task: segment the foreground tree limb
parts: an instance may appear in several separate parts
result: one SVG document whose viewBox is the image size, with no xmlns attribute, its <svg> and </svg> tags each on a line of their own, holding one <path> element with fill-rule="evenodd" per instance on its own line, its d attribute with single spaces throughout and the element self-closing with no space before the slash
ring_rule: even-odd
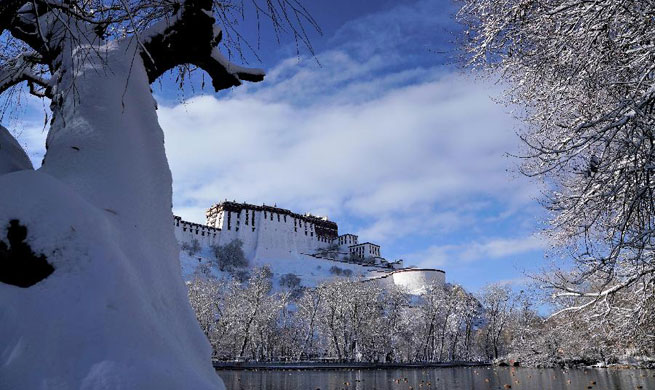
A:
<svg viewBox="0 0 655 390">
<path fill-rule="evenodd" d="M 571 302 L 572 307 L 587 308 L 596 304 L 618 306 L 617 300 L 603 298 L 630 291 L 649 281 L 655 266 L 655 67 L 655 33 L 652 27 L 655 6 L 652 2 L 607 0 L 588 2 L 573 0 L 540 1 L 534 0 L 464 0 L 459 17 L 469 28 L 467 45 L 473 66 L 500 73 L 508 83 L 507 102 L 525 107 L 523 118 L 526 127 L 519 134 L 525 145 L 521 169 L 524 174 L 540 180 L 546 190 L 543 202 L 550 213 L 548 236 L 553 244 L 556 257 L 573 259 L 574 272 L 545 275 L 542 279 L 562 299 L 577 297 L 584 299 L 582 303 Z M 648 296 L 635 294 L 635 307 L 648 300 Z"/>
<path fill-rule="evenodd" d="M 28 82 L 32 85 L 36 85 L 44 89 L 43 96 L 51 98 L 50 85 L 50 81 L 37 74 L 41 71 L 37 68 L 40 57 L 34 53 L 31 54 L 22 54 L 6 64 L 0 71 L 0 94 L 9 88 L 24 81 Z"/>
<path fill-rule="evenodd" d="M 217 47 L 222 38 L 222 30 L 214 25 L 215 21 L 211 14 L 212 1 L 189 0 L 185 2 L 179 11 L 169 20 L 164 19 L 140 35 L 145 41 L 141 52 L 151 83 L 165 72 L 182 64 L 191 64 L 207 72 L 211 78 L 215 91 L 240 85 L 242 80 L 257 82 L 263 80 L 264 74 L 263 70 L 257 69 L 248 69 L 233 64 L 218 51 Z"/>
<path fill-rule="evenodd" d="M 251 46 L 244 40 L 236 26 L 238 20 L 243 18 L 246 8 L 250 8 L 257 19 L 269 19 L 276 35 L 289 33 L 312 50 L 303 23 L 318 29 L 317 24 L 297 0 L 243 0 L 235 2 L 216 0 L 100 0 L 85 1 L 59 0 L 5 0 L 0 5 L 0 40 L 4 39 L 7 48 L 6 55 L 0 54 L 0 68 L 7 73 L 12 70 L 12 58 L 30 52 L 37 53 L 42 58 L 39 71 L 56 75 L 64 60 L 61 55 L 67 56 L 78 44 L 94 47 L 100 42 L 135 40 L 141 49 L 139 53 L 144 59 L 150 81 L 154 81 L 168 71 L 176 69 L 183 74 L 197 68 L 207 72 L 211 78 L 214 89 L 218 90 L 240 85 L 242 81 L 261 81 L 264 75 L 262 70 L 245 68 L 235 64 L 229 59 L 235 55 L 243 60 L 242 45 L 252 50 Z M 17 74 L 11 79 L 31 82 L 31 86 L 40 83 Z M 39 96 L 52 96 L 43 89 L 30 88 Z M 221 54 L 218 47 L 220 43 L 222 48 L 228 55 Z M 94 56 L 103 56 L 97 50 Z"/>
</svg>

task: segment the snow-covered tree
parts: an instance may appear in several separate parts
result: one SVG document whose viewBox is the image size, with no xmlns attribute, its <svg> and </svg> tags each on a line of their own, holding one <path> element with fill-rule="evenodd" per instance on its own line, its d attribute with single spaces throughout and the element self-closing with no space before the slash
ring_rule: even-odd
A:
<svg viewBox="0 0 655 390">
<path fill-rule="evenodd" d="M 417 324 L 418 330 L 415 335 L 417 339 L 415 342 L 421 347 L 416 351 L 418 360 L 429 361 L 433 361 L 438 358 L 439 342 L 439 331 L 445 321 L 446 313 L 448 306 L 444 304 L 446 300 L 446 291 L 440 284 L 429 286 L 421 297 L 422 301 L 418 308 L 417 313 L 418 319 Z"/>
<path fill-rule="evenodd" d="M 287 303 L 287 294 L 271 294 L 272 284 L 267 272 L 262 268 L 254 269 L 249 281 L 240 282 L 231 278 L 217 279 L 196 279 L 189 284 L 189 296 L 201 325 L 212 345 L 215 358 L 228 360 L 239 358 L 246 359 L 271 360 L 281 345 L 277 338 L 280 316 Z"/>
<path fill-rule="evenodd" d="M 544 201 L 552 215 L 550 223 L 553 242 L 564 249 L 560 255 L 574 257 L 578 272 L 552 272 L 545 279 L 561 298 L 576 296 L 582 298 L 570 310 L 580 310 L 591 305 L 613 308 L 610 296 L 635 285 L 640 293 L 633 301 L 633 311 L 647 310 L 648 301 L 655 291 L 655 211 L 653 170 L 655 166 L 655 83 L 653 60 L 655 53 L 652 18 L 655 7 L 651 1 L 633 0 L 603 0 L 590 2 L 575 0 L 464 0 L 459 18 L 469 26 L 469 47 L 475 65 L 498 71 L 509 84 L 508 102 L 524 106 L 526 126 L 520 135 L 526 146 L 523 169 L 527 175 L 541 178 L 547 193 Z"/>
<path fill-rule="evenodd" d="M 460 360 L 469 361 L 478 359 L 479 357 L 474 346 L 474 336 L 476 331 L 478 331 L 482 316 L 482 307 L 480 303 L 474 296 L 458 285 L 447 285 L 448 303 L 451 307 L 449 319 L 445 324 L 444 344 L 442 352 L 440 354 L 441 360 Z"/>
<path fill-rule="evenodd" d="M 299 339 L 300 344 L 296 357 L 297 361 L 304 357 L 312 357 L 319 356 L 323 353 L 321 336 L 318 330 L 320 318 L 320 312 L 322 305 L 323 295 L 319 289 L 311 288 L 313 289 L 306 289 L 303 294 L 297 302 L 296 321 L 296 327 L 300 336 Z"/>
<path fill-rule="evenodd" d="M 383 305 L 382 318 L 378 321 L 379 327 L 377 330 L 378 335 L 375 345 L 375 350 L 378 360 L 385 362 L 390 362 L 402 360 L 404 355 L 403 350 L 408 348 L 407 342 L 412 339 L 411 334 L 412 329 L 411 324 L 414 320 L 411 316 L 411 311 L 409 307 L 410 299 L 409 295 L 401 288 L 394 286 L 382 292 L 381 301 Z M 414 350 L 414 345 L 409 347 Z"/>
<path fill-rule="evenodd" d="M 481 293 L 480 301 L 482 304 L 484 312 L 484 317 L 486 322 L 482 330 L 481 339 L 485 353 L 489 359 L 496 359 L 506 354 L 510 336 L 508 328 L 514 311 L 514 305 L 513 294 L 511 288 L 505 285 L 492 284 L 484 287 Z"/>
<path fill-rule="evenodd" d="M 286 298 L 270 295 L 272 284 L 267 272 L 264 268 L 255 269 L 251 278 L 239 292 L 234 301 L 239 303 L 242 319 L 238 322 L 241 325 L 235 335 L 239 341 L 238 351 L 236 356 L 241 359 L 249 351 L 251 356 L 258 358 L 264 355 L 262 348 L 267 345 L 266 339 L 271 336 L 277 316 L 285 304 Z"/>
<path fill-rule="evenodd" d="M 0 218 L 1 262 L 11 264 L 0 285 L 0 307 L 5 308 L 0 326 L 0 346 L 13 353 L 0 355 L 0 375 L 4 386 L 11 388 L 101 388 L 214 389 L 222 386 L 209 361 L 210 347 L 195 321 L 180 274 L 177 245 L 173 233 L 171 176 L 165 154 L 163 133 L 157 122 L 156 105 L 149 86 L 169 70 L 179 69 L 181 81 L 193 70 L 205 72 L 216 92 L 249 81 L 263 80 L 263 71 L 239 66 L 228 59 L 243 42 L 235 24 L 251 5 L 255 17 L 268 17 L 277 33 L 286 27 L 301 41 L 305 38 L 298 24 L 313 21 L 295 0 L 243 2 L 200 0 L 3 0 L 0 4 L 0 92 L 10 93 L 14 85 L 28 85 L 30 94 L 50 99 L 51 117 L 42 167 L 34 171 L 21 148 L 4 128 L 0 129 Z"/>
<path fill-rule="evenodd" d="M 208 339 L 211 339 L 215 332 L 216 324 L 224 311 L 223 306 L 223 297 L 230 288 L 229 282 L 215 280 L 202 277 L 197 277 L 187 283 L 187 287 L 190 303 L 196 315 L 197 320 Z"/>
</svg>

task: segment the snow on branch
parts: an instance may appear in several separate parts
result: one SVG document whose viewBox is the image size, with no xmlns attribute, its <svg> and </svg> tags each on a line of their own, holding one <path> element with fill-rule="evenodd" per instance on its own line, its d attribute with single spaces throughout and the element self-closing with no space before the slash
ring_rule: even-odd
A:
<svg viewBox="0 0 655 390">
<path fill-rule="evenodd" d="M 211 54 L 208 58 L 196 62 L 195 64 L 208 73 L 212 79 L 213 86 L 216 91 L 240 85 L 242 80 L 254 82 L 262 81 L 265 74 L 263 70 L 247 68 L 234 64 L 228 60 L 219 52 L 217 48 L 213 48 Z"/>
<path fill-rule="evenodd" d="M 210 75 L 214 89 L 219 90 L 239 85 L 244 81 L 261 81 L 264 76 L 263 70 L 246 68 L 232 62 L 237 58 L 244 63 L 242 45 L 257 57 L 257 53 L 237 28 L 242 20 L 251 17 L 268 19 L 274 28 L 272 32 L 278 40 L 281 34 L 289 34 L 313 53 L 306 26 L 320 33 L 320 27 L 298 0 L 93 0 L 0 0 L 0 34 L 5 33 L 9 50 L 0 56 L 0 68 L 8 65 L 12 57 L 26 50 L 35 51 L 43 57 L 43 63 L 53 75 L 67 61 L 74 47 L 82 46 L 95 48 L 110 41 L 135 43 L 146 67 L 149 80 L 154 81 L 164 73 L 176 68 L 182 73 L 201 68 Z M 41 87 L 37 79 L 30 82 L 32 91 L 41 94 L 35 87 Z M 220 41 L 222 54 L 216 49 Z M 95 56 L 103 57 L 98 51 Z"/>
<path fill-rule="evenodd" d="M 211 58 L 219 64 L 230 74 L 236 76 L 241 80 L 250 81 L 255 82 L 263 80 L 265 73 L 263 69 L 255 68 L 249 68 L 237 65 L 231 62 L 220 53 L 216 47 L 212 51 Z"/>
<path fill-rule="evenodd" d="M 43 78 L 38 74 L 39 72 L 35 69 L 37 64 L 34 60 L 38 60 L 39 56 L 35 54 L 22 54 L 5 64 L 0 70 L 0 94 L 9 88 L 26 80 L 30 86 L 30 92 L 36 96 L 41 97 L 51 97 L 51 88 L 49 80 Z M 39 91 L 36 87 L 43 88 Z"/>
<path fill-rule="evenodd" d="M 9 28 L 18 10 L 22 5 L 26 3 L 24 0 L 4 0 L 0 2 L 0 34 L 5 30 Z"/>
<path fill-rule="evenodd" d="M 222 31 L 215 24 L 211 9 L 212 1 L 187 0 L 172 18 L 162 20 L 141 34 L 139 38 L 142 48 L 141 54 L 151 83 L 165 72 L 175 67 L 187 64 L 193 65 L 207 72 L 211 78 L 213 86 L 216 91 L 240 85 L 242 81 L 250 81 L 255 82 L 263 80 L 264 76 L 263 70 L 246 68 L 232 63 L 218 51 L 217 46 L 222 38 Z"/>
<path fill-rule="evenodd" d="M 655 232 L 655 182 L 652 178 L 655 161 L 653 150 L 653 124 L 655 120 L 654 37 L 652 20 L 643 16 L 652 13 L 652 4 L 638 0 L 606 0 L 595 3 L 577 0 L 559 0 L 544 2 L 528 0 L 465 0 L 457 18 L 467 26 L 467 46 L 471 65 L 501 74 L 508 87 L 503 102 L 522 107 L 518 115 L 526 123 L 518 133 L 523 145 L 520 172 L 544 183 L 543 205 L 550 211 L 547 231 L 553 245 L 573 261 L 581 282 L 592 280 L 594 284 L 577 284 L 587 291 L 569 291 L 576 284 L 557 280 L 548 286 L 562 293 L 561 297 L 573 301 L 574 311 L 579 300 L 586 306 L 588 301 L 617 306 L 615 296 L 622 296 L 652 276 L 640 273 L 653 267 Z"/>
</svg>

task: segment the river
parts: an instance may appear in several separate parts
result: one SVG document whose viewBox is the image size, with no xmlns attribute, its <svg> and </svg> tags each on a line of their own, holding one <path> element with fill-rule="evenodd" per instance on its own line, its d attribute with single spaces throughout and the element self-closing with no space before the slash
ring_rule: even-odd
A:
<svg viewBox="0 0 655 390">
<path fill-rule="evenodd" d="M 411 369 L 347 370 L 218 370 L 219 375 L 224 379 L 227 390 L 424 390 L 519 389 L 551 390 L 562 389 L 626 390 L 645 389 L 655 389 L 655 370 L 619 369 L 545 369 L 494 367 L 452 367 L 446 368 Z"/>
</svg>

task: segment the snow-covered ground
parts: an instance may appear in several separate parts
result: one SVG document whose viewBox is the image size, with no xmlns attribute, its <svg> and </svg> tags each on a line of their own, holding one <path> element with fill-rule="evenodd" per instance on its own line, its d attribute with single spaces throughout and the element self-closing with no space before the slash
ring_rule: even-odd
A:
<svg viewBox="0 0 655 390">
<path fill-rule="evenodd" d="M 306 287 L 313 287 L 325 281 L 345 275 L 337 275 L 329 270 L 333 267 L 337 267 L 342 270 L 348 270 L 352 272 L 351 277 L 361 279 L 367 278 L 380 274 L 380 268 L 370 267 L 339 261 L 335 261 L 303 254 L 295 254 L 286 258 L 256 258 L 249 260 L 250 268 L 268 266 L 273 274 L 273 287 L 278 289 L 280 278 L 286 274 L 294 274 L 301 279 L 300 284 Z M 200 265 L 204 264 L 208 265 L 213 276 L 218 277 L 226 276 L 214 264 L 214 257 L 209 247 L 201 247 L 200 251 L 192 255 L 181 250 L 180 257 L 183 279 L 188 280 L 192 279 L 199 271 Z"/>
</svg>

